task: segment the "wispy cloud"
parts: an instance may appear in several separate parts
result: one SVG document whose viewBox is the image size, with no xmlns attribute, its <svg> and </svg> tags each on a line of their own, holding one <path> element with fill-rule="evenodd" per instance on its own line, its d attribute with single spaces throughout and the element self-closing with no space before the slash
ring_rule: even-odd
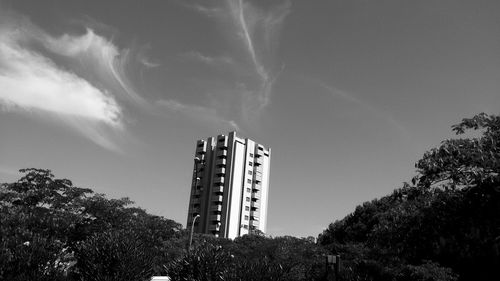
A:
<svg viewBox="0 0 500 281">
<path fill-rule="evenodd" d="M 141 47 L 137 53 L 136 58 L 139 63 L 147 68 L 156 68 L 160 66 L 161 64 L 157 62 L 152 61 L 146 54 L 146 52 L 152 47 L 149 45 L 145 45 Z"/>
<path fill-rule="evenodd" d="M 160 66 L 160 64 L 158 63 L 153 62 L 146 57 L 138 57 L 138 60 L 140 63 L 148 68 L 155 68 Z"/>
<path fill-rule="evenodd" d="M 185 115 L 187 117 L 192 118 L 195 120 L 201 120 L 206 123 L 219 128 L 231 130 L 241 131 L 237 123 L 233 120 L 227 120 L 219 115 L 217 111 L 214 109 L 196 105 L 192 105 L 184 104 L 174 100 L 159 100 L 157 104 L 168 109 L 169 111 L 174 112 L 178 112 Z"/>
<path fill-rule="evenodd" d="M 320 80 L 304 78 L 307 80 L 317 85 L 325 90 L 334 97 L 341 99 L 356 105 L 360 107 L 374 115 L 380 117 L 393 127 L 404 137 L 408 139 L 410 135 L 407 129 L 390 114 L 380 109 L 375 107 L 367 102 L 360 99 L 354 95 L 345 91 L 336 88 Z"/>
<path fill-rule="evenodd" d="M 274 3 L 269 7 L 264 9 L 244 0 L 225 0 L 222 6 L 214 6 L 196 4 L 191 7 L 195 10 L 218 21 L 222 31 L 233 44 L 231 60 L 241 69 L 245 70 L 246 76 L 239 76 L 233 85 L 237 85 L 234 89 L 241 97 L 241 118 L 248 121 L 258 116 L 261 110 L 269 104 L 273 86 L 283 66 L 277 66 L 274 57 L 279 38 L 278 34 L 286 17 L 290 11 L 290 1 L 280 1 L 279 4 Z M 213 62 L 208 58 L 204 58 L 198 53 L 192 53 L 198 55 L 198 59 L 206 63 Z"/>
<path fill-rule="evenodd" d="M 59 37 L 53 37 L 47 34 L 43 37 L 42 42 L 46 48 L 56 54 L 70 58 L 84 64 L 86 67 L 95 71 L 99 79 L 107 83 L 107 86 L 115 90 L 116 94 L 124 96 L 131 99 L 136 103 L 144 105 L 146 102 L 135 90 L 126 75 L 125 68 L 130 58 L 130 50 L 126 49 L 120 50 L 109 40 L 97 34 L 91 29 L 86 29 L 86 33 L 82 35 L 75 35 L 65 34 Z"/>
<path fill-rule="evenodd" d="M 108 149 L 119 150 L 111 139 L 113 134 L 124 130 L 123 108 L 119 104 L 116 98 L 125 98 L 140 103 L 144 103 L 143 99 L 135 92 L 126 78 L 124 67 L 129 57 L 128 50 L 120 51 L 113 43 L 89 29 L 82 35 L 65 34 L 59 37 L 52 36 L 23 17 L 13 12 L 1 12 L 0 17 L 0 103 L 3 109 L 27 112 L 33 112 L 52 120 L 54 116 L 96 143 Z M 60 59 L 66 59 L 68 63 L 62 64 Z"/>
<path fill-rule="evenodd" d="M 195 10 L 200 13 L 206 15 L 204 16 L 213 17 L 217 17 L 222 11 L 222 9 L 218 7 L 208 7 L 201 4 L 192 3 L 188 4 L 184 1 L 182 2 L 181 2 L 184 6 Z M 207 4 L 205 3 L 204 3 L 205 5 Z"/>
<path fill-rule="evenodd" d="M 227 56 L 220 56 L 218 57 L 205 55 L 199 52 L 195 51 L 193 51 L 182 54 L 181 57 L 190 60 L 198 61 L 205 64 L 213 66 L 222 65 L 229 65 L 234 64 L 234 60 L 231 57 Z"/>
<path fill-rule="evenodd" d="M 258 79 L 258 84 L 246 86 L 250 89 L 251 97 L 247 97 L 243 106 L 244 112 L 247 118 L 252 114 L 258 112 L 263 108 L 269 104 L 272 88 L 276 78 L 271 72 L 274 67 L 272 58 L 278 36 L 275 36 L 279 30 L 286 16 L 290 10 L 290 2 L 286 1 L 279 5 L 267 10 L 262 10 L 242 0 L 236 1 L 227 0 L 226 2 L 230 15 L 238 36 L 242 45 L 249 57 L 254 71 Z M 271 62 L 268 64 L 264 63 L 267 61 Z"/>
</svg>

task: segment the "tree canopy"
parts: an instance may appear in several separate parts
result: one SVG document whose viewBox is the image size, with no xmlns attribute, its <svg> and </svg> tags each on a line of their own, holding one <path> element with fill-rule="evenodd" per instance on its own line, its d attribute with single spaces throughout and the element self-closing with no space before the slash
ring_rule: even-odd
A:
<svg viewBox="0 0 500 281">
<path fill-rule="evenodd" d="M 88 280 L 101 280 L 103 275 L 114 271 L 121 272 L 125 268 L 129 269 L 128 273 L 139 264 L 139 257 L 133 258 L 130 251 L 145 253 L 143 265 L 136 276 L 150 277 L 152 272 L 163 264 L 163 259 L 170 251 L 163 245 L 168 241 L 180 235 L 181 225 L 171 220 L 148 214 L 142 209 L 130 206 L 133 202 L 127 198 L 117 199 L 107 199 L 103 194 L 95 194 L 91 189 L 75 187 L 69 179 L 58 179 L 48 170 L 31 168 L 19 170 L 25 175 L 15 183 L 2 184 L 0 190 L 0 280 L 66 280 L 70 278 Z M 101 266 L 101 268 L 91 268 L 90 263 Z M 94 273 L 95 279 L 87 276 Z M 107 267 L 105 272 L 101 272 L 103 267 Z"/>
<path fill-rule="evenodd" d="M 428 151 L 416 164 L 417 176 L 389 195 L 358 206 L 354 212 L 343 219 L 332 223 L 319 237 L 319 243 L 335 251 L 352 251 L 351 267 L 360 272 L 365 272 L 372 277 L 397 278 L 403 271 L 414 268 L 438 270 L 443 277 L 429 280 L 453 280 L 458 273 L 460 280 L 491 280 L 491 276 L 500 276 L 500 213 L 500 117 L 480 114 L 464 120 L 451 128 L 459 135 L 468 135 L 470 137 L 444 140 L 439 146 Z"/>
</svg>

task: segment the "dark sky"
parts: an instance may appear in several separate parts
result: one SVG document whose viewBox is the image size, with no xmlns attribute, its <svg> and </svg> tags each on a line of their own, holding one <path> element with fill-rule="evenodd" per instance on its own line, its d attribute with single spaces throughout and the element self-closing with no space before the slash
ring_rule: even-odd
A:
<svg viewBox="0 0 500 281">
<path fill-rule="evenodd" d="M 236 130 L 242 135 L 272 148 L 268 230 L 270 235 L 316 236 L 331 222 L 352 212 L 357 204 L 388 194 L 415 174 L 414 163 L 428 149 L 453 136 L 449 126 L 480 112 L 499 114 L 500 104 L 500 2 L 475 0 L 299 1 L 150 1 L 2 0 L 0 6 L 0 182 L 10 182 L 20 177 L 18 169 L 28 167 L 50 168 L 59 177 L 70 178 L 75 184 L 117 197 L 128 196 L 143 208 L 185 224 L 195 145 L 196 140 Z"/>
</svg>

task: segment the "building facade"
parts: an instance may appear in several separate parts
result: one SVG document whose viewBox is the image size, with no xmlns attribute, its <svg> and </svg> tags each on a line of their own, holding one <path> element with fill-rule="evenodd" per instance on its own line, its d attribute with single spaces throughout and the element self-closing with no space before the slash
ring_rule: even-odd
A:
<svg viewBox="0 0 500 281">
<path fill-rule="evenodd" d="M 226 135 L 220 135 L 216 137 L 211 137 L 206 140 L 198 140 L 196 144 L 195 157 L 187 222 L 187 227 L 194 227 L 194 232 L 212 234 L 218 237 L 233 238 L 258 231 L 266 232 L 271 149 L 246 138 L 239 138 L 234 131 Z"/>
</svg>

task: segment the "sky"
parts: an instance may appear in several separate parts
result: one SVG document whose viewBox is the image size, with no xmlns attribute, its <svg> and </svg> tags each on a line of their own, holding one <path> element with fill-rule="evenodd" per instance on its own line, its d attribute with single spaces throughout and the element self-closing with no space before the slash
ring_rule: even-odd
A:
<svg viewBox="0 0 500 281">
<path fill-rule="evenodd" d="M 0 182 L 13 182 L 20 178 L 19 169 L 31 167 L 51 169 L 57 178 L 68 178 L 77 186 L 90 188 L 111 198 L 128 197 L 150 213 L 167 217 L 185 225 L 186 221 L 196 140 L 232 131 L 272 148 L 267 234 L 273 236 L 291 235 L 299 237 L 316 236 L 331 223 L 354 211 L 356 205 L 388 194 L 415 175 L 414 163 L 428 150 L 453 135 L 449 126 L 481 112 L 500 114 L 500 0 L 380 0 L 284 1 L 202 0 L 124 0 L 102 1 L 74 0 L 0 0 Z"/>
</svg>

